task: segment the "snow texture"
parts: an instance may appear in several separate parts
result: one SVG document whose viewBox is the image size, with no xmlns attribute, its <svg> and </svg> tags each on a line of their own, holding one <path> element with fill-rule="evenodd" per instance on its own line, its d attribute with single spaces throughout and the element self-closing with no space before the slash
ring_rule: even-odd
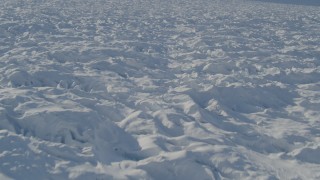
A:
<svg viewBox="0 0 320 180">
<path fill-rule="evenodd" d="M 320 2 L 316 0 L 124 0 L 0 0 L 0 179 L 156 179 L 177 180 L 196 179 L 200 180 L 213 179 L 320 179 Z"/>
</svg>

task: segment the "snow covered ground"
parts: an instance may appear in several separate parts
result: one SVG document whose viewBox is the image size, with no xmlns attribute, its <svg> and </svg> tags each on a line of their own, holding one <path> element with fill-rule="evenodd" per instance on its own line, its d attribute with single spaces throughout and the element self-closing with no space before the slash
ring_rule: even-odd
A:
<svg viewBox="0 0 320 180">
<path fill-rule="evenodd" d="M 299 1 L 275 0 L 62 0 L 0 0 L 0 179 L 182 179 L 320 179 L 320 2 L 313 0 Z"/>
</svg>

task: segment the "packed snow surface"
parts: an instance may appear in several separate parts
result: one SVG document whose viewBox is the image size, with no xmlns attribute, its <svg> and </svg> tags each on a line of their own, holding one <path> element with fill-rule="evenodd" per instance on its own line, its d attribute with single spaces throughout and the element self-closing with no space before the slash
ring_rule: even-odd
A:
<svg viewBox="0 0 320 180">
<path fill-rule="evenodd" d="M 313 0 L 299 1 L 275 0 L 73 0 L 0 0 L 0 179 L 156 179 L 175 180 L 198 179 L 320 179 L 320 2 Z"/>
</svg>

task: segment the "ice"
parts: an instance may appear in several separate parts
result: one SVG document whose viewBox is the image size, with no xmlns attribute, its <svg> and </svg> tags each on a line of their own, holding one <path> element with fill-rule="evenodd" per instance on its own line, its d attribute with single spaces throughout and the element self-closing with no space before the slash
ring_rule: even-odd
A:
<svg viewBox="0 0 320 180">
<path fill-rule="evenodd" d="M 172 0 L 102 0 L 98 1 L 88 0 L 1 0 L 0 8 L 0 179 L 218 179 L 320 179 L 320 110 L 320 4 L 315 0 Z"/>
</svg>

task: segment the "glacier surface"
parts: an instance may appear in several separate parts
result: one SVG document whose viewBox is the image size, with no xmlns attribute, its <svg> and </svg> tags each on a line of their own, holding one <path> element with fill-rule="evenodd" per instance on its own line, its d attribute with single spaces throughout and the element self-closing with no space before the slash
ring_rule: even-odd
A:
<svg viewBox="0 0 320 180">
<path fill-rule="evenodd" d="M 197 179 L 320 179 L 320 7 L 318 1 L 254 0 L 59 0 L 0 0 L 0 179 L 172 179 L 176 180 Z"/>
</svg>

